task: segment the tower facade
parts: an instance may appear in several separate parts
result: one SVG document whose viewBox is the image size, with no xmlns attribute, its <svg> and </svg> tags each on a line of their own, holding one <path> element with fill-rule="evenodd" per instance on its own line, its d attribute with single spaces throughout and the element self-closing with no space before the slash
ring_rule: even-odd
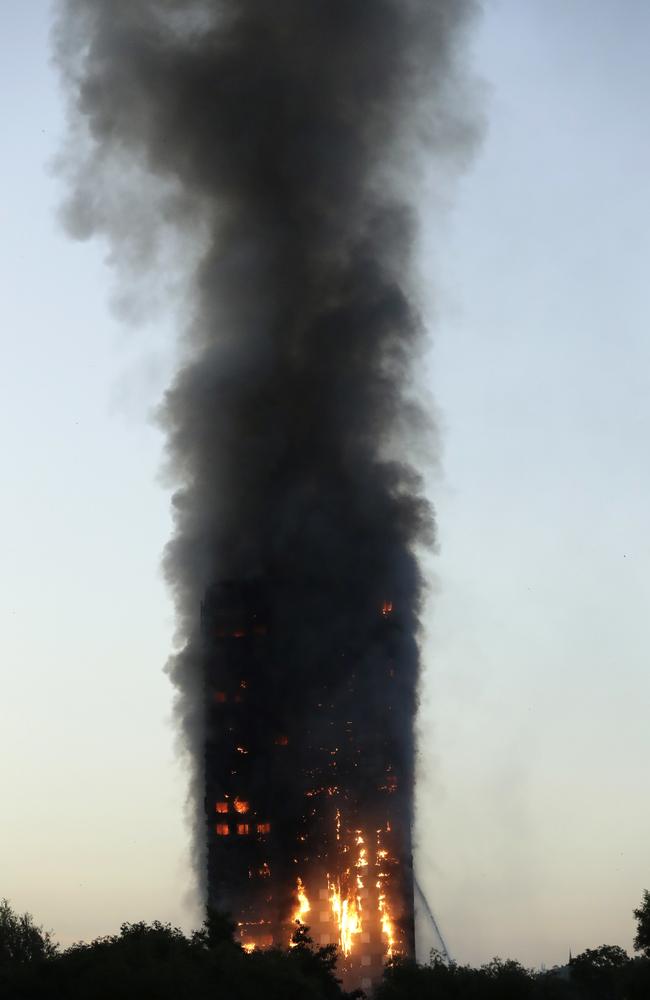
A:
<svg viewBox="0 0 650 1000">
<path fill-rule="evenodd" d="M 224 581 L 207 592 L 201 608 L 206 708 L 205 793 L 209 906 L 231 913 L 244 948 L 287 947 L 298 922 L 308 925 L 316 945 L 336 944 L 340 951 L 338 969 L 346 984 L 368 988 L 379 978 L 385 961 L 395 954 L 414 955 L 411 813 L 412 761 L 405 761 L 396 729 L 401 724 L 393 703 L 400 672 L 393 653 L 399 649 L 399 616 L 388 599 L 377 607 L 371 633 L 371 653 L 363 659 L 342 648 L 333 683 L 328 673 L 302 704 L 277 686 L 287 673 L 279 627 L 267 584 L 257 581 Z"/>
</svg>

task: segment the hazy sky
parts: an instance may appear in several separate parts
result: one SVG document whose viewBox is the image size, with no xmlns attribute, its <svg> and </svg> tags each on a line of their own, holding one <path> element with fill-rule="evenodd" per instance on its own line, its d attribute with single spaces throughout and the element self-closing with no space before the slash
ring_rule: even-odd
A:
<svg viewBox="0 0 650 1000">
<path fill-rule="evenodd" d="M 537 966 L 604 942 L 632 945 L 632 910 L 650 882 L 649 706 L 650 476 L 646 452 L 650 428 L 649 140 L 646 107 L 650 86 L 650 8 L 640 0 L 505 0 L 487 3 L 471 47 L 488 129 L 482 148 L 457 189 L 455 206 L 442 230 L 434 206 L 423 204 L 423 260 L 433 344 L 429 382 L 440 412 L 444 462 L 430 489 L 438 510 L 440 549 L 427 624 L 417 828 L 417 869 L 455 958 L 478 962 L 500 953 Z M 62 188 L 47 169 L 63 132 L 62 107 L 48 53 L 49 5 L 43 0 L 5 0 L 1 12 L 0 96 L 3 133 L 0 262 L 0 443 L 4 482 L 0 498 L 0 893 L 53 929 L 64 943 L 112 931 L 124 920 L 160 918 L 191 927 L 200 917 L 190 901 L 183 772 L 175 761 L 170 687 L 161 669 L 173 637 L 171 610 L 159 572 L 159 555 L 169 532 L 168 495 L 158 478 L 162 440 L 149 419 L 168 377 L 173 331 L 163 315 L 138 330 L 123 325 L 108 309 L 111 281 L 100 244 L 71 244 L 55 221 Z"/>
</svg>

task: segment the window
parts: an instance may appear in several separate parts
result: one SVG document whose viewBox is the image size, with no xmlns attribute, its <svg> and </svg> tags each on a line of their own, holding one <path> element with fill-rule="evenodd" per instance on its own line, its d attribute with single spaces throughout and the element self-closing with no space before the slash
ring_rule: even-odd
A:
<svg viewBox="0 0 650 1000">
<path fill-rule="evenodd" d="M 234 807 L 236 812 L 242 814 L 247 813 L 250 807 L 249 802 L 236 798 L 234 802 Z"/>
<path fill-rule="evenodd" d="M 227 701 L 227 697 L 225 691 L 216 691 L 214 694 L 214 701 L 219 704 L 223 704 Z"/>
<path fill-rule="evenodd" d="M 228 836 L 230 831 L 229 830 L 229 825 L 224 823 L 219 823 L 215 825 L 215 831 L 218 836 Z"/>
<path fill-rule="evenodd" d="M 229 805 L 227 801 L 218 801 L 215 806 L 215 811 L 219 814 L 227 814 L 229 810 Z"/>
<path fill-rule="evenodd" d="M 289 741 L 287 735 L 278 735 L 275 740 L 275 745 L 282 746 L 287 746 Z"/>
<path fill-rule="evenodd" d="M 257 834 L 269 834 L 271 829 L 271 824 L 267 822 L 268 823 L 257 823 Z"/>
<path fill-rule="evenodd" d="M 249 823 L 238 823 L 237 826 L 237 835 L 249 835 Z"/>
</svg>

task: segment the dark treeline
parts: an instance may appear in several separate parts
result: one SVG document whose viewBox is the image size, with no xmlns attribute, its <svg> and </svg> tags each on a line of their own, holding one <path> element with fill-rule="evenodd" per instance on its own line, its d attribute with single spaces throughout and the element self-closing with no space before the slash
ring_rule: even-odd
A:
<svg viewBox="0 0 650 1000">
<path fill-rule="evenodd" d="M 168 924 L 124 924 L 118 934 L 60 950 L 48 933 L 39 928 L 28 914 L 20 916 L 5 902 L 0 903 L 0 996 L 18 1000 L 136 1000 L 203 1000 L 208 997 L 229 1000 L 350 1000 L 362 992 L 346 993 L 336 976 L 336 947 L 315 948 L 307 929 L 299 928 L 290 949 L 247 953 L 234 941 L 232 924 L 219 914 L 210 915 L 201 929 L 188 936 Z M 426 966 L 400 960 L 389 965 L 374 993 L 374 1000 L 593 1000 L 647 1000 L 650 996 L 650 893 L 646 891 L 635 915 L 638 928 L 634 944 L 638 957 L 631 958 L 621 947 L 608 945 L 582 952 L 562 968 L 532 972 L 515 961 L 495 959 L 478 969 L 443 961 L 435 954 Z"/>
</svg>

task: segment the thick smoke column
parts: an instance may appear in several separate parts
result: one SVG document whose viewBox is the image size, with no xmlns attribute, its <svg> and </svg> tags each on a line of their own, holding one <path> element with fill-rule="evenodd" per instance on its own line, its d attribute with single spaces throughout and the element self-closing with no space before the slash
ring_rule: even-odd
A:
<svg viewBox="0 0 650 1000">
<path fill-rule="evenodd" d="M 423 587 L 414 548 L 432 538 L 432 516 L 417 475 L 406 459 L 409 439 L 428 423 L 414 401 L 410 377 L 424 333 L 413 296 L 411 262 L 414 231 L 410 193 L 424 146 L 444 171 L 472 138 L 458 105 L 458 47 L 472 0 L 140 0 L 135 3 L 73 0 L 62 3 L 56 37 L 73 110 L 72 127 L 80 145 L 67 166 L 75 176 L 68 216 L 77 232 L 105 231 L 123 270 L 138 267 L 159 236 L 157 215 L 202 249 L 191 286 L 185 357 L 162 407 L 170 467 L 178 485 L 173 499 L 175 530 L 163 563 L 176 600 L 181 646 L 170 667 L 196 781 L 197 871 L 203 872 L 203 649 L 198 620 L 201 601 L 221 580 L 262 581 L 273 627 L 272 654 L 251 698 L 249 751 L 263 761 L 265 740 L 278 730 L 289 735 L 293 763 L 327 736 L 316 706 L 332 704 L 362 736 L 363 766 L 348 761 L 358 808 L 385 773 L 387 745 L 400 809 L 407 822 L 411 814 L 418 659 L 417 634 Z M 272 779 L 290 810 L 305 792 L 291 773 L 269 775 L 259 764 L 259 792 Z M 389 599 L 398 622 L 388 641 L 377 630 L 378 609 Z M 383 677 L 394 677 L 389 709 Z"/>
</svg>

